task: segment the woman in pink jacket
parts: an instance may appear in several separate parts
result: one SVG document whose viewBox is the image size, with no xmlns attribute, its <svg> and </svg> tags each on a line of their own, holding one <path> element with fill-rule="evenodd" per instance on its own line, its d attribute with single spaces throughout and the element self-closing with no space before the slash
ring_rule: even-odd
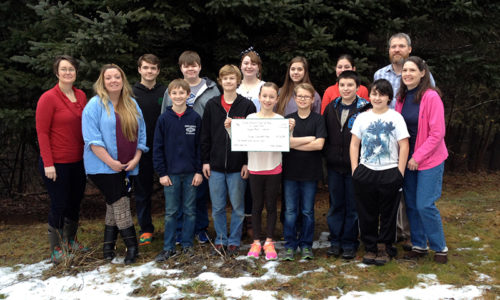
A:
<svg viewBox="0 0 500 300">
<path fill-rule="evenodd" d="M 444 107 L 438 90 L 431 86 L 428 66 L 420 57 L 412 56 L 407 59 L 403 65 L 401 86 L 398 92 L 398 99 L 395 109 L 403 115 L 410 134 L 410 151 L 404 181 L 403 191 L 407 207 L 407 213 L 410 224 L 411 236 L 413 247 L 404 257 L 408 259 L 416 259 L 426 256 L 429 248 L 435 252 L 434 261 L 440 263 L 447 263 L 447 250 L 440 213 L 434 203 L 441 197 L 444 162 L 448 155 L 444 139 L 445 133 Z"/>
</svg>

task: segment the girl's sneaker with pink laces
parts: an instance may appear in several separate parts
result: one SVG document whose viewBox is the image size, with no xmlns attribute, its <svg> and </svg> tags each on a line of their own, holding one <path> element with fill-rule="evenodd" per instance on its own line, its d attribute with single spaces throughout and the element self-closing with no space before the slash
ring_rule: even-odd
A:
<svg viewBox="0 0 500 300">
<path fill-rule="evenodd" d="M 274 242 L 266 242 L 263 248 L 266 256 L 266 260 L 276 260 L 277 258 L 277 253 L 274 246 Z"/>
<path fill-rule="evenodd" d="M 247 255 L 247 257 L 250 257 L 258 259 L 262 248 L 260 243 L 253 243 Z"/>
</svg>

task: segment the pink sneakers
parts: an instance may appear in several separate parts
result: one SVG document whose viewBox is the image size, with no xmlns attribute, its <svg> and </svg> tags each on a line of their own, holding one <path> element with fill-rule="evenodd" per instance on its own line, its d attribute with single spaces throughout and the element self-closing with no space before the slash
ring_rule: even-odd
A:
<svg viewBox="0 0 500 300">
<path fill-rule="evenodd" d="M 277 253 L 274 246 L 274 242 L 266 242 L 263 248 L 266 256 L 266 260 L 276 260 L 277 258 Z"/>
<path fill-rule="evenodd" d="M 262 248 L 260 243 L 256 243 L 254 242 L 251 246 L 251 247 L 247 255 L 247 257 L 250 257 L 258 259 Z"/>
</svg>

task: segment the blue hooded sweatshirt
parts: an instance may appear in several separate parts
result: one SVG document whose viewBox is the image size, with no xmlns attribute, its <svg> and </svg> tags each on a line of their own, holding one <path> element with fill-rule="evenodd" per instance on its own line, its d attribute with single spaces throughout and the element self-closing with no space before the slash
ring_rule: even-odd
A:
<svg viewBox="0 0 500 300">
<path fill-rule="evenodd" d="M 201 117 L 192 108 L 188 107 L 182 116 L 179 117 L 173 110 L 170 105 L 158 119 L 155 130 L 153 148 L 153 162 L 154 168 L 160 177 L 168 175 L 175 175 L 193 173 L 201 173 L 202 167 L 200 153 L 200 143 Z"/>
</svg>

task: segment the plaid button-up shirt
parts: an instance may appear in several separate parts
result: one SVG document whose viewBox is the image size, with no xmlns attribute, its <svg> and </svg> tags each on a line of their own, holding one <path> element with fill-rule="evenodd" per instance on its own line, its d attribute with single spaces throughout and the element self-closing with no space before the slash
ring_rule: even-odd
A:
<svg viewBox="0 0 500 300">
<path fill-rule="evenodd" d="M 393 88 L 394 97 L 389 106 L 390 108 L 394 109 L 396 102 L 396 96 L 400 86 L 401 80 L 401 74 L 396 74 L 391 63 L 388 65 L 376 71 L 374 75 L 374 81 L 380 79 L 384 79 L 388 80 L 391 84 Z M 433 77 L 431 73 L 430 75 L 430 79 L 432 86 L 435 86 L 435 82 Z"/>
</svg>

